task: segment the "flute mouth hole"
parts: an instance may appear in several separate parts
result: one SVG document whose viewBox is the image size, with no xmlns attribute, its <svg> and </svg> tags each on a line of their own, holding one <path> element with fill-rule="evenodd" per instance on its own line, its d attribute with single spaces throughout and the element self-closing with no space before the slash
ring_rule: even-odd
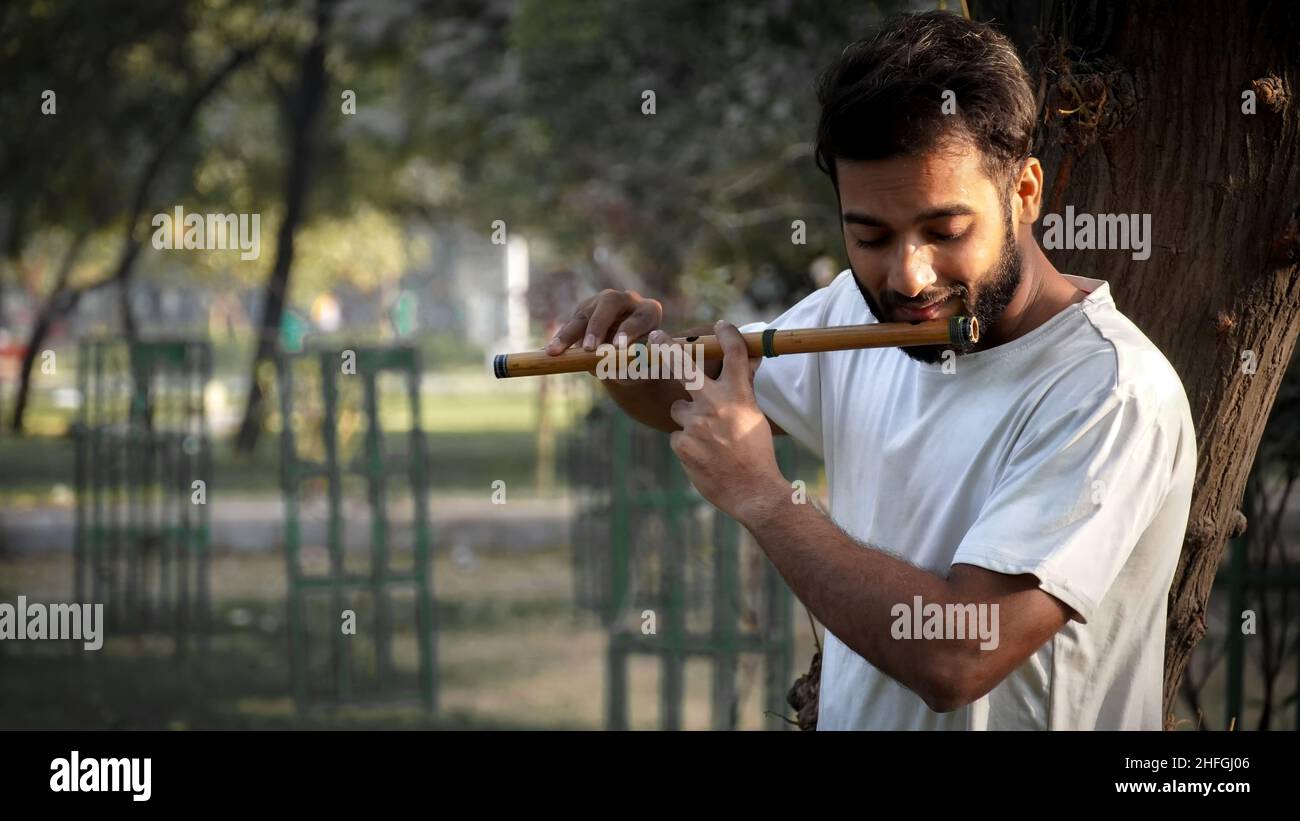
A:
<svg viewBox="0 0 1300 821">
<path fill-rule="evenodd" d="M 970 319 L 970 340 L 972 344 L 979 342 L 980 334 L 980 329 L 978 319 L 973 316 Z"/>
</svg>

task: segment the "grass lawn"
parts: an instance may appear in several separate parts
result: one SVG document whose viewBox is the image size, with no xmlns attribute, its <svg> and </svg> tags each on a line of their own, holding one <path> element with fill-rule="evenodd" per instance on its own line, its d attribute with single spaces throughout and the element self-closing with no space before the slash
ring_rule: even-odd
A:
<svg viewBox="0 0 1300 821">
<path fill-rule="evenodd" d="M 469 392 L 423 395 L 422 414 L 429 450 L 429 476 L 433 492 L 479 491 L 489 487 L 498 478 L 527 495 L 535 484 L 538 453 L 536 396 L 527 386 L 512 385 L 494 394 L 484 389 L 482 380 L 468 380 Z M 0 508 L 43 504 L 70 505 L 75 484 L 75 450 L 72 438 L 66 432 L 72 414 L 37 404 L 30 415 L 32 432 L 22 438 L 0 433 Z M 270 429 L 263 434 L 254 453 L 248 456 L 234 452 L 229 435 L 215 439 L 212 492 L 249 495 L 279 494 L 280 443 L 278 414 L 270 419 Z M 548 405 L 550 417 L 557 430 L 565 429 L 584 406 L 585 398 L 576 390 L 567 390 Z M 384 430 L 402 430 L 409 426 L 409 416 L 396 385 L 380 399 L 380 413 Z M 362 417 L 354 413 L 341 421 L 342 435 L 358 446 L 364 434 Z M 406 450 L 404 436 L 387 435 L 386 450 L 399 454 Z"/>
<path fill-rule="evenodd" d="M 4 642 L 0 647 L 0 730 L 72 728 L 135 729 L 439 728 L 456 729 L 525 728 L 601 729 L 604 725 L 605 633 L 595 618 L 572 607 L 570 559 L 563 550 L 523 556 L 482 556 L 471 570 L 440 556 L 435 562 L 435 587 L 440 625 L 438 645 L 442 708 L 435 716 L 416 706 L 353 707 L 298 713 L 290 694 L 284 565 L 281 556 L 240 554 L 216 557 L 213 567 L 214 633 L 208 658 L 173 659 L 170 639 L 108 635 L 100 652 L 71 651 L 67 642 Z M 70 556 L 59 554 L 0 559 L 0 601 L 13 602 L 20 591 L 32 601 L 54 601 L 66 596 L 70 582 Z M 649 730 L 658 727 L 659 667 L 653 658 L 636 658 L 629 673 L 632 727 Z M 705 728 L 709 725 L 709 666 L 702 661 L 687 664 L 686 727 Z M 743 727 L 762 727 L 761 690 L 756 668 L 740 678 L 743 698 L 739 711 Z M 811 656 L 812 644 L 806 619 L 796 611 L 798 674 Z M 399 631 L 395 648 L 399 670 L 414 671 L 414 655 L 402 653 L 401 643 L 413 639 Z"/>
</svg>

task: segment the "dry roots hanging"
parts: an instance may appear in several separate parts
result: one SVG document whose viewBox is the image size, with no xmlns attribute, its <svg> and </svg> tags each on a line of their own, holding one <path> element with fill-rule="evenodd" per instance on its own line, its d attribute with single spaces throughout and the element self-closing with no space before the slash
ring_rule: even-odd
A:
<svg viewBox="0 0 1300 821">
<path fill-rule="evenodd" d="M 787 702 L 796 712 L 797 724 L 801 730 L 816 730 L 819 701 L 819 687 L 821 675 L 821 650 L 819 649 L 813 656 L 808 672 L 798 678 L 787 695 Z"/>
</svg>

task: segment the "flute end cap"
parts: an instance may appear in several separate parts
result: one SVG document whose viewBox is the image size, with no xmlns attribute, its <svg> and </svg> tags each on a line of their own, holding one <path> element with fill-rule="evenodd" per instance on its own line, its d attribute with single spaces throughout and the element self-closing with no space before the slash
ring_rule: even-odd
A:
<svg viewBox="0 0 1300 821">
<path fill-rule="evenodd" d="M 505 378 L 508 376 L 507 361 L 507 354 L 497 354 L 493 360 L 493 371 L 496 378 Z"/>
<path fill-rule="evenodd" d="M 964 346 L 971 346 L 979 341 L 980 332 L 978 320 L 973 316 L 955 316 L 949 319 L 949 334 L 951 342 Z"/>
</svg>

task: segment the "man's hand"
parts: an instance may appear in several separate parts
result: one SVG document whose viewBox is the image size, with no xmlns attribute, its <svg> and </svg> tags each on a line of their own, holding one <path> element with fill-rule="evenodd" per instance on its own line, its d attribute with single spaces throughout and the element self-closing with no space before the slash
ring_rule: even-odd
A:
<svg viewBox="0 0 1300 821">
<path fill-rule="evenodd" d="M 720 321 L 714 328 L 724 353 L 723 369 L 716 380 L 706 377 L 699 388 L 688 391 L 692 399 L 675 401 L 670 408 L 671 419 L 682 429 L 671 434 L 671 446 L 697 490 L 721 511 L 739 520 L 744 520 L 746 506 L 771 497 L 771 490 L 779 486 L 788 493 L 789 484 L 782 475 L 775 459 L 772 431 L 764 414 L 758 407 L 752 384 L 759 359 L 750 359 L 743 337 L 733 325 Z M 661 330 L 651 334 L 649 341 L 667 345 L 672 341 Z"/>
<path fill-rule="evenodd" d="M 584 350 L 593 351 L 598 345 L 610 342 L 621 347 L 639 339 L 651 330 L 659 327 L 663 317 L 662 305 L 656 300 L 643 297 L 634 291 L 619 291 L 607 289 L 579 303 L 570 319 L 565 322 L 545 348 L 548 354 L 558 355 L 577 342 Z"/>
</svg>

